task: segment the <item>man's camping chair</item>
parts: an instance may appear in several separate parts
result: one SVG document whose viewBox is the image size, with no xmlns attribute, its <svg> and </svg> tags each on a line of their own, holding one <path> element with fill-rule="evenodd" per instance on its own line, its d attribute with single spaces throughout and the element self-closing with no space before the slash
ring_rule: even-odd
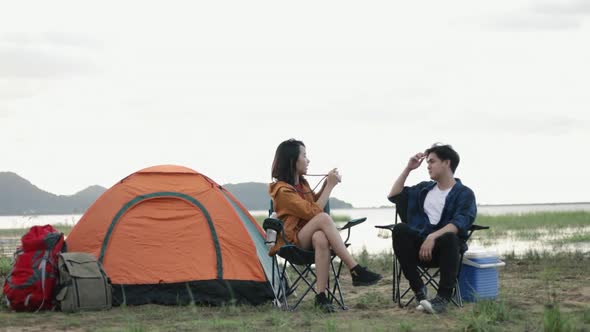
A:
<svg viewBox="0 0 590 332">
<path fill-rule="evenodd" d="M 317 278 L 314 268 L 315 253 L 311 250 L 306 250 L 292 244 L 284 237 L 283 230 L 283 223 L 281 220 L 269 217 L 263 222 L 263 228 L 267 233 L 267 245 L 270 247 L 274 246 L 276 240 L 280 235 L 286 243 L 279 250 L 273 260 L 272 277 L 273 282 L 278 279 L 279 285 L 272 285 L 274 289 L 279 289 L 276 297 L 277 305 L 288 310 L 295 310 L 309 292 L 311 291 L 316 294 L 315 286 Z M 335 303 L 343 310 L 347 310 L 342 293 L 339 279 L 343 264 L 342 261 L 335 262 L 336 254 L 332 251 L 331 255 L 330 266 L 331 271 L 326 292 L 330 303 Z M 347 236 L 344 243 L 347 248 L 350 244 L 349 242 L 350 236 L 350 229 L 355 226 L 364 222 L 367 218 L 358 218 L 350 221 L 340 228 L 340 231 L 347 230 Z M 296 290 L 301 283 L 304 288 L 303 293 L 297 295 Z M 289 305 L 287 298 L 292 295 L 295 296 L 293 305 Z M 269 212 L 270 217 L 274 212 L 272 200 Z M 329 204 L 326 204 L 324 211 L 329 214 Z M 294 281 L 290 281 L 289 270 L 294 277 Z M 280 264 L 276 256 L 278 256 L 283 260 Z M 269 236 L 274 231 L 277 236 Z M 275 279 L 275 273 L 279 275 Z M 270 238 L 274 237 L 274 241 Z"/>
<path fill-rule="evenodd" d="M 402 269 L 393 250 L 393 283 L 392 297 L 394 302 L 398 303 L 399 307 L 404 308 L 411 304 L 415 299 L 414 293 L 409 286 L 401 292 Z M 437 292 L 439 287 L 437 278 L 440 272 L 438 266 L 433 262 L 423 263 L 418 265 L 418 273 L 422 278 L 426 287 L 431 286 Z M 392 250 L 393 248 L 393 229 L 398 223 L 398 216 L 402 223 L 407 223 L 407 201 L 403 201 L 397 204 L 396 203 L 395 224 L 375 226 L 376 228 L 390 230 L 392 233 Z M 482 226 L 473 224 L 469 229 L 467 239 L 463 243 L 462 247 L 466 249 L 460 251 L 459 271 L 456 278 L 458 278 L 462 264 L 463 256 L 467 247 L 466 243 L 473 233 L 478 230 L 489 229 L 489 226 Z M 459 307 L 463 307 L 463 303 L 460 290 L 459 281 L 456 279 L 455 287 L 451 301 Z"/>
</svg>

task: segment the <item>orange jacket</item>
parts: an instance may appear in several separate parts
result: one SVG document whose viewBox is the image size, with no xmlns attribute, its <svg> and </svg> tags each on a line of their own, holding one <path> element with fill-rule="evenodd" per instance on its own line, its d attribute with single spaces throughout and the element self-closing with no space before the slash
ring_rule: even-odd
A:
<svg viewBox="0 0 590 332">
<path fill-rule="evenodd" d="M 315 216 L 323 212 L 323 209 L 318 206 L 316 202 L 325 187 L 325 182 L 318 194 L 314 193 L 305 179 L 301 179 L 301 183 L 304 189 L 304 199 L 300 196 L 295 187 L 283 181 L 279 181 L 271 183 L 269 189 L 269 194 L 273 201 L 273 206 L 278 218 L 283 222 L 284 235 L 287 240 L 293 244 L 299 245 L 297 234 L 302 227 L 311 219 Z M 274 255 L 284 243 L 282 236 L 278 236 L 275 246 L 269 251 L 269 255 Z"/>
</svg>

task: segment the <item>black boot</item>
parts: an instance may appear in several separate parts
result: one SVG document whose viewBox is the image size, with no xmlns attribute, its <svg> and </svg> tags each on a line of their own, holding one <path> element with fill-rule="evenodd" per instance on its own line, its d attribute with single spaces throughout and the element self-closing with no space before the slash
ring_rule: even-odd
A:
<svg viewBox="0 0 590 332">
<path fill-rule="evenodd" d="M 365 268 L 358 263 L 355 267 L 350 270 L 353 282 L 353 286 L 367 286 L 376 284 L 379 280 L 383 279 L 381 275 L 370 271 Z"/>
<path fill-rule="evenodd" d="M 322 293 L 317 294 L 315 298 L 315 307 L 321 310 L 322 312 L 327 313 L 331 313 L 335 312 L 335 309 L 326 296 L 325 292 L 320 292 Z"/>
</svg>

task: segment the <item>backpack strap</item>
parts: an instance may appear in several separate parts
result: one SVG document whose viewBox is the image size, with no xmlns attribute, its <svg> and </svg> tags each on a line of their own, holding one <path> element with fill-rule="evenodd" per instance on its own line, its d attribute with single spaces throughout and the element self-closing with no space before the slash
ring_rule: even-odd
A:
<svg viewBox="0 0 590 332">
<path fill-rule="evenodd" d="M 46 276 L 46 267 L 49 255 L 49 250 L 45 250 L 43 257 L 41 260 L 40 266 L 41 272 L 41 284 L 43 296 L 43 299 L 40 305 L 35 312 L 37 312 L 43 308 L 46 296 L 45 282 Z"/>
</svg>

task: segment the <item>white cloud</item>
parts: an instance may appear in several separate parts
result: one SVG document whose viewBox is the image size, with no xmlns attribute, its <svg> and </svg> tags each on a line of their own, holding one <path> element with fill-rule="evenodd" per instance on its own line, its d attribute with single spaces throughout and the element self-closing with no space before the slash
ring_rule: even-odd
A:
<svg viewBox="0 0 590 332">
<path fill-rule="evenodd" d="M 71 194 L 93 183 L 108 186 L 132 172 L 154 164 L 177 163 L 199 170 L 220 183 L 270 180 L 269 171 L 275 146 L 292 136 L 307 143 L 314 173 L 339 166 L 345 178 L 334 194 L 360 207 L 386 204 L 385 195 L 410 155 L 437 141 L 452 143 L 462 155 L 461 177 L 477 191 L 482 203 L 506 203 L 584 200 L 583 189 L 564 190 L 564 183 L 546 174 L 561 167 L 568 155 L 579 154 L 577 143 L 589 139 L 587 80 L 590 76 L 588 34 L 582 15 L 551 14 L 527 1 L 497 1 L 484 4 L 467 1 L 408 3 L 301 2 L 294 4 L 273 2 L 189 3 L 129 5 L 105 2 L 94 5 L 51 1 L 33 12 L 16 2 L 0 14 L 0 45 L 0 140 L 11 143 L 0 146 L 4 170 L 16 171 L 42 188 L 60 194 Z M 583 162 L 571 165 L 564 177 L 572 184 L 583 171 Z M 544 156 L 542 162 L 506 163 L 527 154 Z M 490 22 L 511 29 L 479 29 Z M 425 172 L 417 172 L 408 182 L 424 179 Z M 540 182 L 556 190 L 542 190 Z M 552 148 L 548 155 L 543 146 Z"/>
<path fill-rule="evenodd" d="M 562 31 L 582 28 L 587 20 L 587 17 L 590 13 L 590 2 L 583 0 L 531 0 L 527 1 L 514 2 L 514 7 L 508 10 L 505 9 L 497 12 L 487 18 L 483 17 L 488 23 L 488 25 L 498 29 L 510 31 L 525 31 L 548 30 Z"/>
<path fill-rule="evenodd" d="M 544 14 L 538 15 L 532 15 L 524 13 L 511 13 L 495 19 L 494 26 L 502 29 L 511 30 L 531 31 L 540 30 L 563 30 L 576 29 L 581 27 L 581 21 L 574 17 L 560 16 L 548 15 Z"/>
<path fill-rule="evenodd" d="M 0 44 L 6 44 L 23 47 L 37 47 L 66 48 L 79 48 L 98 49 L 102 48 L 102 44 L 99 40 L 94 40 L 91 36 L 87 35 L 68 32 L 47 31 L 39 32 L 19 32 L 13 31 L 0 34 Z"/>
<path fill-rule="evenodd" d="M 0 45 L 0 78 L 4 79 L 11 78 L 48 79 L 63 78 L 68 76 L 88 74 L 96 70 L 94 64 L 86 58 L 73 54 L 65 54 L 52 50 L 32 48 L 19 48 L 3 46 Z"/>
<path fill-rule="evenodd" d="M 590 2 L 586 0 L 540 0 L 538 1 L 534 1 L 531 6 L 534 11 L 537 12 L 549 15 L 567 15 L 565 16 L 574 15 L 572 16 L 590 15 Z"/>
</svg>

